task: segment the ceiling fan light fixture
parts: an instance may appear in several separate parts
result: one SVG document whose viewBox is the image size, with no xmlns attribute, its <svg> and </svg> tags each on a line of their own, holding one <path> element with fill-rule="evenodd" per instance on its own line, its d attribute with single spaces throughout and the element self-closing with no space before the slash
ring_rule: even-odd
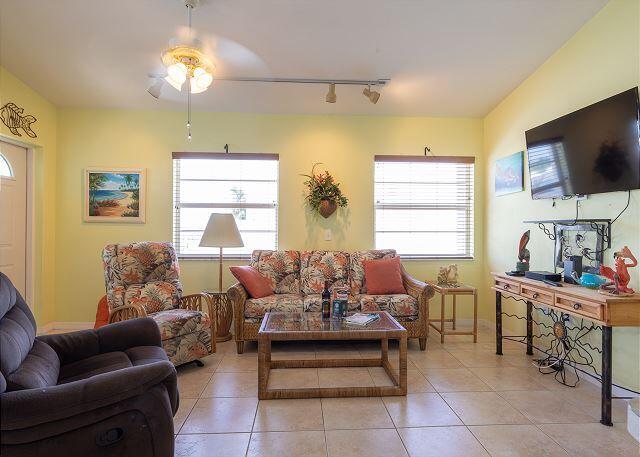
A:
<svg viewBox="0 0 640 457">
<path fill-rule="evenodd" d="M 329 90 L 326 96 L 325 101 L 328 103 L 336 103 L 337 99 L 337 96 L 335 90 L 335 83 L 331 83 L 330 85 L 329 83 Z"/>
<path fill-rule="evenodd" d="M 154 78 L 153 82 L 152 83 L 147 90 L 147 92 L 155 98 L 157 99 L 160 97 L 162 88 L 164 87 L 165 82 L 163 78 Z"/>
<path fill-rule="evenodd" d="M 180 62 L 175 62 L 167 67 L 167 71 L 168 75 L 167 78 L 175 83 L 174 87 L 179 86 L 180 88 L 185 81 L 187 77 L 188 71 L 187 67 L 184 63 Z"/>
<path fill-rule="evenodd" d="M 213 75 L 201 67 L 197 67 L 193 72 L 193 76 L 190 80 L 191 89 L 191 93 L 200 93 L 205 91 L 211 84 L 213 80 Z"/>
</svg>

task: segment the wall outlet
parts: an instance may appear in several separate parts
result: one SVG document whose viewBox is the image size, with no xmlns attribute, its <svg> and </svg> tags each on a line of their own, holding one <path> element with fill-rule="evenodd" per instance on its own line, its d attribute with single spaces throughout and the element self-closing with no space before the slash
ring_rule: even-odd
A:
<svg viewBox="0 0 640 457">
<path fill-rule="evenodd" d="M 331 241 L 332 239 L 332 233 L 331 229 L 325 229 L 324 232 L 324 240 L 327 241 Z"/>
</svg>

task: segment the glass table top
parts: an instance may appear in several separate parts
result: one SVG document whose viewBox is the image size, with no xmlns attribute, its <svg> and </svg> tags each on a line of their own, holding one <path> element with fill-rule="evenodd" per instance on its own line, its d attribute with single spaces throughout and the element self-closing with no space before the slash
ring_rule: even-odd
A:
<svg viewBox="0 0 640 457">
<path fill-rule="evenodd" d="M 343 319 L 333 319 L 323 320 L 321 312 L 284 313 L 286 312 L 269 312 L 259 332 L 312 332 L 325 331 L 329 332 L 370 331 L 392 331 L 405 330 L 402 326 L 386 312 L 379 312 L 381 318 L 366 325 L 359 325 L 347 324 Z"/>
</svg>

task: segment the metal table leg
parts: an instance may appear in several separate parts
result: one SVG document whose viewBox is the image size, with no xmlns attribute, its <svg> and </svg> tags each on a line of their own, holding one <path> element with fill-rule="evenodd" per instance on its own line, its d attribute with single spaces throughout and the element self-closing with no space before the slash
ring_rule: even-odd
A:
<svg viewBox="0 0 640 457">
<path fill-rule="evenodd" d="M 603 425 L 612 426 L 611 408 L 612 406 L 612 327 L 606 326 L 602 326 L 602 382 L 601 405 L 601 422 Z"/>
<path fill-rule="evenodd" d="M 527 348 L 526 353 L 528 355 L 533 355 L 533 305 L 531 301 L 527 301 L 526 309 L 527 329 L 526 344 Z"/>
<path fill-rule="evenodd" d="M 496 355 L 503 355 L 502 348 L 502 297 L 501 292 L 496 291 Z"/>
</svg>

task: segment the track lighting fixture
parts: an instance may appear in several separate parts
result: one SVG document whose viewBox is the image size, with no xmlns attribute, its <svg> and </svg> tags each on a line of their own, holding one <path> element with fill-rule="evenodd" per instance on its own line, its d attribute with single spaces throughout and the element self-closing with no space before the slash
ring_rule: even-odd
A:
<svg viewBox="0 0 640 457">
<path fill-rule="evenodd" d="M 380 97 L 380 93 L 374 90 L 371 90 L 370 86 L 368 85 L 363 91 L 363 95 L 364 95 L 369 99 L 371 103 L 376 104 L 378 101 Z"/>
<path fill-rule="evenodd" d="M 330 85 L 329 83 L 329 90 L 327 94 L 325 99 L 327 103 L 336 103 L 337 98 L 335 90 L 335 83 L 331 83 Z"/>
</svg>

